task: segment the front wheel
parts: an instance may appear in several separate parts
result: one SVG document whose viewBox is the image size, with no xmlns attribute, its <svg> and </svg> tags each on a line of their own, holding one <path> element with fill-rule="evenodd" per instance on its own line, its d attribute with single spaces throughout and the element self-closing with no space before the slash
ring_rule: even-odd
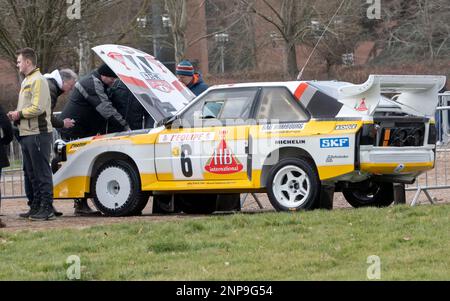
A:
<svg viewBox="0 0 450 301">
<path fill-rule="evenodd" d="M 105 163 L 98 171 L 94 177 L 93 182 L 94 197 L 93 200 L 95 205 L 99 211 L 108 216 L 112 216 L 116 217 L 134 215 L 138 214 L 144 208 L 149 196 L 142 192 L 140 188 L 140 179 L 139 174 L 135 167 L 125 160 Z"/>
<path fill-rule="evenodd" d="M 317 171 L 315 167 L 308 159 L 284 159 L 277 163 L 270 172 L 267 185 L 269 199 L 273 207 L 278 211 L 288 211 L 309 210 L 314 208 L 314 204 L 319 196 L 321 186 Z"/>
</svg>

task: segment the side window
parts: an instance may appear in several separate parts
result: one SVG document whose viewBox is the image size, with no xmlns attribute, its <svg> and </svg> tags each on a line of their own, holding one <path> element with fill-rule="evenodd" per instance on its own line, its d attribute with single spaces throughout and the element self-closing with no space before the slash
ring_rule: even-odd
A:
<svg viewBox="0 0 450 301">
<path fill-rule="evenodd" d="M 281 122 L 300 121 L 305 121 L 309 118 L 307 114 L 297 105 L 295 100 L 291 94 L 286 88 L 280 87 L 271 87 L 269 88 L 264 88 L 261 95 L 261 103 L 257 115 L 257 120 L 277 120 Z"/>
<path fill-rule="evenodd" d="M 213 90 L 209 92 L 183 113 L 182 118 L 186 124 L 198 124 L 198 119 L 206 122 L 213 119 L 217 124 L 218 120 L 226 120 L 245 119 L 249 118 L 251 109 L 259 88 L 237 88 L 233 89 L 229 89 L 217 90 Z M 193 122 L 195 118 L 197 122 Z"/>
<path fill-rule="evenodd" d="M 205 102 L 202 118 L 206 119 L 210 118 L 214 118 L 222 120 L 231 119 L 245 119 L 249 118 L 250 111 L 258 89 L 253 88 L 249 89 L 244 89 L 240 88 L 238 89 L 230 89 L 215 91 L 210 93 L 208 98 Z"/>
</svg>

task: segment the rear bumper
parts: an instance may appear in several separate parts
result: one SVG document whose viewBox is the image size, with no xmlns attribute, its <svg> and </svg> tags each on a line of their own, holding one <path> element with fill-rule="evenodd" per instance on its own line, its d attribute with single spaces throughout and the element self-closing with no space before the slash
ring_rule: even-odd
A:
<svg viewBox="0 0 450 301">
<path fill-rule="evenodd" d="M 362 147 L 360 156 L 361 160 L 361 171 L 372 174 L 383 175 L 397 175 L 418 174 L 434 168 L 435 162 L 435 152 L 433 146 L 419 148 L 415 147 L 390 148 L 388 147 Z"/>
</svg>

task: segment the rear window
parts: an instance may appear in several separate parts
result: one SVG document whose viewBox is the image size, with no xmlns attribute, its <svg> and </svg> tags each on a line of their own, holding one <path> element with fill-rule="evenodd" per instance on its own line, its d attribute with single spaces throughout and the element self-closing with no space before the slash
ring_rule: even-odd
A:
<svg viewBox="0 0 450 301">
<path fill-rule="evenodd" d="M 308 120 L 308 116 L 296 102 L 296 101 L 290 92 L 286 88 L 280 87 L 273 87 L 269 88 L 264 88 L 262 92 L 261 99 L 261 103 L 257 115 L 257 120 L 277 120 L 281 122 L 298 121 L 304 121 Z"/>
</svg>

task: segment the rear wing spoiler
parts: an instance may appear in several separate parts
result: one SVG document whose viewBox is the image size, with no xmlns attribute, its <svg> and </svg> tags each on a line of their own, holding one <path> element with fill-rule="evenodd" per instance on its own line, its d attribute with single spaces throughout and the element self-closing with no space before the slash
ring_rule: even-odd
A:
<svg viewBox="0 0 450 301">
<path fill-rule="evenodd" d="M 370 75 L 367 81 L 360 85 L 343 86 L 339 90 L 339 101 L 353 108 L 363 114 L 373 115 L 381 99 L 381 94 L 397 94 L 392 99 L 407 111 L 412 111 L 416 114 L 427 116 L 434 116 L 438 102 L 438 92 L 444 87 L 446 80 L 446 76 L 414 75 Z"/>
</svg>

